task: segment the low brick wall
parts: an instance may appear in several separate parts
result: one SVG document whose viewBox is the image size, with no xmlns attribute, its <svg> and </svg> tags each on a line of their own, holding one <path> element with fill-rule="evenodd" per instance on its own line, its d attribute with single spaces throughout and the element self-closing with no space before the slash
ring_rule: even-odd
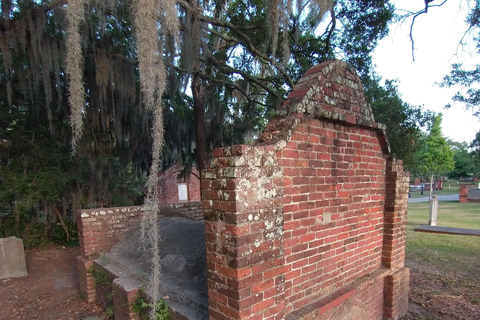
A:
<svg viewBox="0 0 480 320">
<path fill-rule="evenodd" d="M 107 208 L 97 209 L 82 209 L 77 216 L 77 224 L 81 254 L 77 259 L 77 264 L 79 272 L 79 278 L 80 290 L 88 302 L 95 302 L 95 288 L 93 275 L 88 272 L 93 265 L 93 260 L 102 254 L 107 252 L 132 229 L 140 225 L 140 220 L 143 213 L 143 206 L 134 206 L 130 207 Z"/>
<path fill-rule="evenodd" d="M 126 234 L 134 228 L 138 227 L 144 211 L 143 206 L 132 206 L 130 207 L 102 208 L 103 209 L 84 209 L 79 211 L 77 222 L 81 254 L 77 259 L 77 265 L 79 273 L 79 278 L 80 290 L 88 302 L 96 301 L 100 303 L 105 307 L 109 306 L 115 301 L 107 301 L 104 292 L 96 290 L 93 275 L 89 271 L 92 267 L 107 272 L 98 264 L 94 267 L 94 259 L 98 258 L 102 253 L 106 253 L 110 251 L 114 245 L 124 238 Z M 160 209 L 160 214 L 171 215 L 179 215 L 196 220 L 203 220 L 203 209 L 200 201 L 195 202 L 188 202 L 168 204 L 164 205 L 165 210 Z M 114 275 L 109 273 L 110 282 L 115 292 L 119 292 L 120 296 L 116 297 L 117 301 L 123 301 L 128 298 L 131 299 L 136 289 L 127 290 L 114 283 Z M 121 311 L 126 308 L 119 307 Z M 174 210 L 167 210 L 169 208 Z"/>
<path fill-rule="evenodd" d="M 127 232 L 140 225 L 140 220 L 143 213 L 143 206 L 132 206 L 130 207 L 104 208 L 100 209 L 81 209 L 78 215 L 77 224 L 81 253 L 85 259 L 90 260 L 97 257 L 101 254 L 109 251 L 118 241 L 124 237 Z"/>
</svg>

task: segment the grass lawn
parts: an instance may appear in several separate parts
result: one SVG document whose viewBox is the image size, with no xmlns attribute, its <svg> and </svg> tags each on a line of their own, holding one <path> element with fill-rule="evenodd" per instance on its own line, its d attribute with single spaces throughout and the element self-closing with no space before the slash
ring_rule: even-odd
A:
<svg viewBox="0 0 480 320">
<path fill-rule="evenodd" d="M 410 310 L 405 319 L 480 319 L 480 237 L 473 236 L 451 235 L 417 232 L 412 230 L 417 226 L 428 223 L 429 203 L 421 203 L 409 204 L 406 245 L 406 264 L 411 270 Z M 480 203 L 444 202 L 440 200 L 437 222 L 438 226 L 444 226 L 474 229 L 480 229 Z"/>
<path fill-rule="evenodd" d="M 419 225 L 428 224 L 429 203 L 421 203 L 409 204 L 407 230 L 407 239 L 406 250 L 408 255 L 442 268 L 458 269 L 457 263 L 462 262 L 461 270 L 468 272 L 473 271 L 468 269 L 480 266 L 480 237 L 470 236 L 450 235 L 416 232 L 412 230 Z M 480 229 L 480 204 L 476 203 L 465 203 L 440 201 L 437 219 L 437 225 L 460 228 L 476 229 Z"/>
</svg>

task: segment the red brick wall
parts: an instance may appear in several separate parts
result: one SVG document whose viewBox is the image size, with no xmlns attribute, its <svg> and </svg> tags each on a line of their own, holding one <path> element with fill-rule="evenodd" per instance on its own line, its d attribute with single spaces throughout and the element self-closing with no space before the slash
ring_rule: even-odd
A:
<svg viewBox="0 0 480 320">
<path fill-rule="evenodd" d="M 306 119 L 297 126 L 292 138 L 277 154 L 279 164 L 284 170 L 285 183 L 283 207 L 284 215 L 285 284 L 287 301 L 286 308 L 287 313 L 305 305 L 314 299 L 340 288 L 358 278 L 380 268 L 383 238 L 383 216 L 385 181 L 385 160 L 375 131 L 314 119 Z"/>
<path fill-rule="evenodd" d="M 77 265 L 79 272 L 79 281 L 81 293 L 85 295 L 87 301 L 91 302 L 95 301 L 95 292 L 93 275 L 88 271 L 93 264 L 93 259 L 97 258 L 100 254 L 107 252 L 133 228 L 139 225 L 143 208 L 139 206 L 95 209 L 82 209 L 77 216 L 77 224 L 81 254 L 77 259 Z"/>
<path fill-rule="evenodd" d="M 178 178 L 179 173 L 184 169 L 180 164 L 174 164 L 164 171 L 159 173 L 159 199 L 161 203 L 175 203 L 179 202 L 178 183 L 186 183 L 188 190 L 188 201 L 200 201 L 200 175 L 198 171 L 195 167 L 192 168 L 192 172 L 190 175 L 188 180 L 182 180 Z"/>
<path fill-rule="evenodd" d="M 341 61 L 329 61 L 311 69 L 303 77 L 253 146 L 236 146 L 214 150 L 214 159 L 209 168 L 202 173 L 202 194 L 205 217 L 210 319 L 343 319 L 358 314 L 358 319 L 398 319 L 408 310 L 408 269 L 404 267 L 406 218 L 408 194 L 408 175 L 404 174 L 401 162 L 389 157 L 389 146 L 385 134 L 385 126 L 375 123 L 370 106 L 365 102 L 362 85 L 354 69 Z"/>
</svg>

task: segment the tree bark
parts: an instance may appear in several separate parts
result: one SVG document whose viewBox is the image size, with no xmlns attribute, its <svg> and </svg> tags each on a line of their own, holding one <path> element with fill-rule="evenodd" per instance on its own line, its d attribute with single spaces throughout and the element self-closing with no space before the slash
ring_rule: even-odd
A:
<svg viewBox="0 0 480 320">
<path fill-rule="evenodd" d="M 431 202 L 433 195 L 433 186 L 434 174 L 432 173 L 430 177 L 430 185 L 429 198 L 429 202 Z"/>
<path fill-rule="evenodd" d="M 195 74 L 193 78 L 192 85 L 192 89 L 194 105 L 195 126 L 196 144 L 196 154 L 198 166 L 198 169 L 200 173 L 206 168 L 207 153 L 206 136 L 205 120 L 204 107 L 204 93 L 201 78 L 198 74 Z"/>
</svg>

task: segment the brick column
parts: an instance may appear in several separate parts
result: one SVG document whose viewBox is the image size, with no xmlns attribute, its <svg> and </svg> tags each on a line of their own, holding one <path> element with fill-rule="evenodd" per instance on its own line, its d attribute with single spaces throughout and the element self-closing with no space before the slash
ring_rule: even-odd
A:
<svg viewBox="0 0 480 320">
<path fill-rule="evenodd" d="M 209 313 L 210 319 L 281 319 L 284 315 L 284 288 L 283 215 L 282 209 L 283 193 L 283 171 L 278 167 L 274 147 L 251 147 L 240 145 L 214 150 L 215 157 L 210 168 L 202 172 L 202 189 L 203 207 L 205 211 L 205 223 L 208 279 Z"/>
<path fill-rule="evenodd" d="M 386 174 L 386 192 L 385 205 L 384 228 L 384 237 L 382 255 L 382 263 L 384 267 L 391 269 L 391 274 L 385 278 L 385 283 L 384 296 L 385 300 L 384 307 L 384 313 L 385 319 L 398 319 L 405 314 L 408 310 L 409 273 L 409 269 L 404 267 L 406 230 L 408 206 L 408 183 L 409 179 L 408 174 L 403 171 L 402 162 L 393 158 L 387 159 Z"/>
<path fill-rule="evenodd" d="M 384 319 L 393 320 L 397 320 L 401 318 L 408 310 L 408 301 L 409 285 L 410 273 L 408 268 L 404 267 L 393 274 L 385 277 L 384 286 Z"/>
</svg>

